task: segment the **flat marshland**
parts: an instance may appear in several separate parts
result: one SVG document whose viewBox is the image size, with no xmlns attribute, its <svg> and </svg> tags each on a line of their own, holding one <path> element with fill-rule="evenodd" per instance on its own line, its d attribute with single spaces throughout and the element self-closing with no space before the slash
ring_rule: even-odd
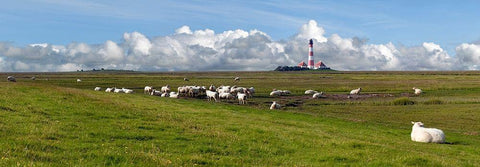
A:
<svg viewBox="0 0 480 167">
<path fill-rule="evenodd" d="M 198 165 L 217 166 L 480 166 L 480 72 L 474 71 L 430 72 L 222 72 L 175 72 L 171 73 L 115 72 L 98 72 L 36 73 L 3 73 L 0 85 L 0 166 L 193 166 Z M 178 99 L 165 98 L 143 94 L 143 88 L 148 85 L 157 88 L 169 84 L 175 92 L 177 87 L 185 85 L 234 85 L 255 88 L 255 95 L 243 106 L 235 100 L 216 102 L 209 101 L 204 97 L 182 97 Z M 422 121 L 426 126 L 442 129 L 446 135 L 447 144 L 416 143 L 410 140 L 411 121 Z M 129 88 L 135 90 L 134 94 L 107 93 L 103 91 L 106 87 Z M 274 89 L 289 90 L 291 95 L 270 98 L 269 93 Z M 303 92 L 308 89 L 325 92 L 324 98 L 314 99 Z M 281 110 L 268 110 L 272 100 L 282 104 Z M 348 92 L 359 87 L 363 88 L 360 95 L 347 96 Z M 420 88 L 425 92 L 418 96 L 413 94 L 412 86 Z M 17 82 L 6 81 L 8 75 L 16 76 Z M 92 91 L 97 86 L 102 87 L 102 91 Z M 234 82 L 233 77 L 241 77 L 239 82 Z"/>
</svg>

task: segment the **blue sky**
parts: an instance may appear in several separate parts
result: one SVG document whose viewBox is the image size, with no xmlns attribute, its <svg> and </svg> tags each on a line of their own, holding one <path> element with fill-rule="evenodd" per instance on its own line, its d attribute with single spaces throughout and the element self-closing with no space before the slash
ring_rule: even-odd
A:
<svg viewBox="0 0 480 167">
<path fill-rule="evenodd" d="M 138 32 L 149 38 L 172 35 L 180 27 L 186 25 L 192 30 L 201 30 L 210 29 L 218 33 L 238 29 L 248 31 L 255 29 L 264 32 L 275 41 L 287 41 L 297 34 L 301 26 L 313 20 L 324 29 L 326 37 L 337 34 L 343 38 L 355 38 L 368 39 L 368 44 L 383 44 L 392 43 L 397 46 L 404 46 L 409 47 L 420 46 L 425 42 L 432 42 L 440 46 L 451 56 L 456 57 L 455 48 L 463 43 L 478 43 L 480 39 L 480 14 L 478 10 L 480 6 L 480 1 L 469 0 L 461 1 L 431 0 L 416 1 L 410 0 L 385 1 L 381 0 L 362 1 L 344 0 L 309 1 L 279 1 L 267 0 L 263 1 L 233 0 L 214 1 L 196 0 L 189 1 L 181 0 L 140 0 L 136 1 L 118 0 L 113 1 L 99 0 L 17 0 L 3 2 L 0 9 L 0 42 L 6 42 L 18 47 L 26 46 L 35 43 L 46 43 L 56 45 L 67 45 L 73 43 L 102 44 L 108 40 L 118 43 L 122 42 L 123 33 Z"/>
</svg>

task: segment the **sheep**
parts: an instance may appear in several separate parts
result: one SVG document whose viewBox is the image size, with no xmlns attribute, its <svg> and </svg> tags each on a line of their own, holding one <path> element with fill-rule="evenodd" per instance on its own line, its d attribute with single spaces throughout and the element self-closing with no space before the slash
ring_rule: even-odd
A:
<svg viewBox="0 0 480 167">
<path fill-rule="evenodd" d="M 161 91 L 157 91 L 156 89 L 152 89 L 151 93 L 150 94 L 150 95 L 155 96 L 161 96 L 162 95 Z"/>
<path fill-rule="evenodd" d="M 360 92 L 362 89 L 363 88 L 358 88 L 350 91 L 350 95 L 356 95 L 360 94 Z"/>
<path fill-rule="evenodd" d="M 36 80 L 36 77 L 34 76 L 30 78 L 32 79 L 30 80 Z"/>
<path fill-rule="evenodd" d="M 164 97 L 169 97 L 170 95 L 170 93 L 165 93 L 167 92 L 163 93 L 159 96 Z"/>
<path fill-rule="evenodd" d="M 281 96 L 282 95 L 282 91 L 278 90 L 275 90 L 271 92 L 270 95 L 271 96 Z"/>
<path fill-rule="evenodd" d="M 186 95 L 187 95 L 188 91 L 188 88 L 185 86 L 181 86 L 183 87 L 178 87 L 178 89 L 177 90 L 179 95 L 183 94 Z"/>
<path fill-rule="evenodd" d="M 412 141 L 428 143 L 445 143 L 445 135 L 443 131 L 439 129 L 433 128 L 425 128 L 423 123 L 421 122 L 413 122 L 412 120 L 413 127 L 412 125 L 411 139 Z"/>
<path fill-rule="evenodd" d="M 200 91 L 200 87 L 194 86 L 190 86 L 192 87 L 189 87 L 188 91 L 188 95 L 192 97 L 197 97 L 199 95 Z"/>
<path fill-rule="evenodd" d="M 188 78 L 184 78 L 184 81 L 189 81 L 189 79 Z"/>
<path fill-rule="evenodd" d="M 16 82 L 16 81 L 15 77 L 11 76 L 9 76 L 8 75 L 7 80 L 11 82 Z"/>
<path fill-rule="evenodd" d="M 80 79 L 75 80 L 78 82 L 79 82 L 83 81 Z"/>
<path fill-rule="evenodd" d="M 284 96 L 285 95 L 289 95 L 292 93 L 288 90 L 278 90 L 281 91 L 281 95 Z"/>
<path fill-rule="evenodd" d="M 415 96 L 416 95 L 420 95 L 422 92 L 422 90 L 418 88 L 414 87 L 412 88 L 414 91 Z"/>
<path fill-rule="evenodd" d="M 316 99 L 322 97 L 322 95 L 325 93 L 321 92 L 320 93 L 316 93 L 312 95 L 314 96 L 312 98 Z"/>
<path fill-rule="evenodd" d="M 279 104 L 275 101 L 274 100 L 270 107 L 270 110 L 276 109 L 280 109 L 281 108 L 280 104 Z"/>
<path fill-rule="evenodd" d="M 235 77 L 234 80 L 234 82 L 236 82 L 240 81 L 240 77 Z"/>
<path fill-rule="evenodd" d="M 216 87 L 212 84 L 211 84 L 208 90 L 212 91 L 216 91 Z"/>
<path fill-rule="evenodd" d="M 151 86 L 145 86 L 144 90 L 144 94 L 151 94 L 151 92 L 152 92 L 154 88 Z"/>
<path fill-rule="evenodd" d="M 123 92 L 127 94 L 132 94 L 134 91 L 131 89 L 122 88 Z"/>
<path fill-rule="evenodd" d="M 107 88 L 106 87 L 105 92 L 111 92 L 115 89 L 113 88 Z"/>
<path fill-rule="evenodd" d="M 230 99 L 233 99 L 234 97 L 232 94 L 228 93 L 219 93 L 219 98 L 222 99 L 228 99 L 226 100 Z"/>
<path fill-rule="evenodd" d="M 116 93 L 123 93 L 123 89 L 113 88 L 113 92 Z"/>
<path fill-rule="evenodd" d="M 246 92 L 249 98 L 253 97 L 253 96 L 255 92 L 255 91 L 254 87 L 249 87 L 251 88 L 248 88 Z"/>
<path fill-rule="evenodd" d="M 319 92 L 312 90 L 306 90 L 304 94 L 307 95 L 309 95 L 314 94 Z"/>
<path fill-rule="evenodd" d="M 206 90 L 206 94 L 208 98 L 208 101 L 211 101 L 211 99 L 214 99 L 216 103 L 218 96 L 219 98 L 219 93 L 214 91 L 208 90 Z"/>
<path fill-rule="evenodd" d="M 96 87 L 95 86 L 94 91 L 100 91 L 101 89 L 101 87 Z"/>
<path fill-rule="evenodd" d="M 172 98 L 178 98 L 178 95 L 180 95 L 176 92 L 170 92 L 169 97 Z"/>
<path fill-rule="evenodd" d="M 170 90 L 170 86 L 168 85 L 161 87 L 161 92 L 164 93 L 168 93 L 172 90 Z"/>
<path fill-rule="evenodd" d="M 246 99 L 247 101 L 247 95 L 244 93 L 237 93 L 237 97 L 239 101 L 239 104 L 246 104 L 247 103 Z"/>
</svg>

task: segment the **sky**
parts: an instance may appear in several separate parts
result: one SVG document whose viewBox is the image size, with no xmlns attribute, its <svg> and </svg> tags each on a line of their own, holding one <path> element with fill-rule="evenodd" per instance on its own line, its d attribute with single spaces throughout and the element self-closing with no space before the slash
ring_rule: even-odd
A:
<svg viewBox="0 0 480 167">
<path fill-rule="evenodd" d="M 363 70 L 390 70 L 394 71 L 417 70 L 478 70 L 480 62 L 480 26 L 478 9 L 480 1 L 469 0 L 461 1 L 431 0 L 418 1 L 408 0 L 366 0 L 362 1 L 344 0 L 307 1 L 292 0 L 280 1 L 266 0 L 262 1 L 238 0 L 211 1 L 205 0 L 142 0 L 136 1 L 118 0 L 114 1 L 98 0 L 19 0 L 3 2 L 0 8 L 0 71 L 9 72 L 40 71 L 71 71 L 96 68 L 121 69 L 148 71 L 180 71 L 271 70 L 280 65 L 292 66 L 307 59 L 308 51 L 308 39 L 314 39 L 314 57 L 316 61 L 321 60 L 333 69 L 350 71 Z"/>
</svg>

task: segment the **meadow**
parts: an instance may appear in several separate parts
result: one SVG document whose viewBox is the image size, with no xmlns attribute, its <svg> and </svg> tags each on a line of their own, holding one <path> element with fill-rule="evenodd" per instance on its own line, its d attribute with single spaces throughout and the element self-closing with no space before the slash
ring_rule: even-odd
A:
<svg viewBox="0 0 480 167">
<path fill-rule="evenodd" d="M 339 71 L 263 72 L 126 72 L 99 71 L 93 72 L 37 73 L 1 73 L 0 92 L 0 166 L 302 166 L 480 166 L 480 72 L 475 71 L 421 72 L 343 72 Z M 239 105 L 237 101 L 210 102 L 205 98 L 188 98 L 172 99 L 142 94 L 145 85 L 159 87 L 167 84 L 174 88 L 185 85 L 235 85 L 255 88 L 256 92 L 246 105 Z M 426 126 L 442 129 L 446 135 L 447 144 L 417 143 L 410 140 L 411 121 L 422 121 Z M 120 94 L 92 91 L 95 86 L 105 87 L 134 88 L 135 94 Z M 303 94 L 308 88 L 326 93 L 326 98 L 315 99 Z M 289 90 L 293 93 L 289 96 L 269 97 L 271 89 Z M 350 98 L 345 98 L 349 91 L 359 87 L 363 88 L 362 95 Z M 281 110 L 268 110 L 272 101 L 278 101 L 282 106 Z M 425 92 L 419 96 L 413 95 L 412 87 L 419 87 Z M 16 76 L 18 82 L 9 82 L 5 79 L 10 75 Z M 234 82 L 233 77 L 241 77 L 240 82 Z M 78 77 L 83 82 L 75 82 Z"/>
</svg>

